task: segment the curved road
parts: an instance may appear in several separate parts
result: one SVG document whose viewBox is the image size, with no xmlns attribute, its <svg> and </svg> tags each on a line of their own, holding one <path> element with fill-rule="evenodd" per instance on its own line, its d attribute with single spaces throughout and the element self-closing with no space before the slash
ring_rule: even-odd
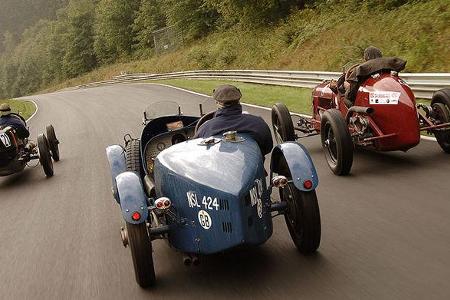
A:
<svg viewBox="0 0 450 300">
<path fill-rule="evenodd" d="M 321 180 L 318 191 L 323 230 L 322 243 L 317 255 L 310 257 L 300 256 L 292 243 L 283 219 L 276 219 L 273 237 L 264 245 L 254 250 L 238 251 L 204 258 L 198 267 L 183 267 L 181 255 L 173 251 L 162 241 L 154 242 L 154 254 L 158 284 L 154 290 L 142 290 L 135 283 L 129 249 L 123 249 L 119 236 L 122 219 L 118 208 L 111 196 L 109 171 L 104 149 L 108 145 L 122 142 L 123 135 L 130 132 L 136 137 L 140 131 L 141 112 L 149 103 L 171 99 L 181 103 L 185 114 L 197 113 L 197 104 L 205 98 L 170 88 L 146 84 L 129 84 L 60 92 L 32 97 L 39 104 L 39 112 L 30 123 L 33 138 L 44 129 L 46 124 L 53 123 L 60 140 L 62 160 L 55 165 L 55 177 L 46 179 L 40 167 L 27 169 L 24 173 L 0 179 L 0 299 L 228 299 L 232 297 L 260 299 L 450 299 L 450 284 L 450 156 L 444 154 L 435 142 L 424 141 L 408 153 L 374 153 L 360 150 L 356 153 L 352 175 L 348 177 L 334 177 L 326 166 L 318 137 L 312 137 L 302 141 L 311 152 Z M 269 121 L 269 111 L 248 107 L 251 113 L 259 114 Z"/>
</svg>

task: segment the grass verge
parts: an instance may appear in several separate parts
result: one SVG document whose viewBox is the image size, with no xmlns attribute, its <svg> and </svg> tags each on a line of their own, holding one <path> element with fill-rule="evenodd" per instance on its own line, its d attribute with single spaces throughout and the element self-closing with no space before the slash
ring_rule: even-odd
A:
<svg viewBox="0 0 450 300">
<path fill-rule="evenodd" d="M 36 110 L 36 108 L 33 102 L 25 100 L 0 100 L 0 103 L 7 103 L 11 106 L 12 112 L 17 113 L 23 117 L 26 121 Z"/>
<path fill-rule="evenodd" d="M 208 95 L 212 95 L 213 88 L 223 84 L 232 84 L 238 87 L 242 93 L 242 102 L 252 104 L 269 107 L 278 102 L 282 102 L 287 105 L 291 112 L 311 114 L 311 94 L 312 90 L 307 88 L 302 88 L 278 86 L 247 83 L 231 81 L 217 80 L 202 80 L 180 79 L 172 79 L 168 80 L 147 81 L 150 83 L 158 83 L 165 84 L 181 88 Z"/>
</svg>

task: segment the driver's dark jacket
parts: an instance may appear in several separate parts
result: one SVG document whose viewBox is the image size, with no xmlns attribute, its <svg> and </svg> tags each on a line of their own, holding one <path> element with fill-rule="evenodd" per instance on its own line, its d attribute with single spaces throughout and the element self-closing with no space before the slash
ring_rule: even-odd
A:
<svg viewBox="0 0 450 300">
<path fill-rule="evenodd" d="M 17 134 L 20 139 L 24 139 L 29 137 L 29 132 L 27 128 L 26 127 L 26 123 L 18 116 L 14 114 L 9 114 L 11 115 L 4 116 L 0 116 L 0 126 L 10 126 L 14 128 L 17 132 Z"/>
<path fill-rule="evenodd" d="M 263 155 L 265 155 L 271 152 L 273 145 L 272 137 L 270 129 L 266 123 L 262 118 L 248 114 L 242 114 L 242 106 L 239 104 L 225 107 L 216 111 L 213 118 L 202 125 L 199 129 L 195 137 L 202 137 L 203 138 L 210 137 L 214 135 L 222 134 L 228 131 L 236 131 L 239 133 L 244 133 L 248 134 L 256 141 L 260 148 Z"/>
</svg>

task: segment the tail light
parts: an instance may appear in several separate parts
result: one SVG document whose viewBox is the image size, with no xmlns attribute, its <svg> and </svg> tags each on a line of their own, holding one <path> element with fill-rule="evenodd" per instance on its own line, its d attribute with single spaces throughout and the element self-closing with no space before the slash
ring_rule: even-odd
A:
<svg viewBox="0 0 450 300">
<path fill-rule="evenodd" d="M 305 180 L 303 183 L 304 188 L 309 190 L 310 189 L 313 187 L 313 182 L 310 180 Z"/>
<path fill-rule="evenodd" d="M 135 221 L 139 221 L 141 219 L 141 215 L 140 213 L 136 211 L 136 213 L 135 211 L 132 215 L 132 219 Z"/>
</svg>

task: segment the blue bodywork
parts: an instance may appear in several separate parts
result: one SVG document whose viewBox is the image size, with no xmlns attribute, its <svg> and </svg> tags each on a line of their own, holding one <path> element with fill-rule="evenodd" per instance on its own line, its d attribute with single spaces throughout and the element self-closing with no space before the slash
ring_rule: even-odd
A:
<svg viewBox="0 0 450 300">
<path fill-rule="evenodd" d="M 271 163 L 271 179 L 274 172 L 280 174 L 283 172 L 279 169 L 282 166 L 281 161 L 283 158 L 286 162 L 294 184 L 296 188 L 302 191 L 308 191 L 313 190 L 317 187 L 319 182 L 316 170 L 311 158 L 308 152 L 304 146 L 296 142 L 287 142 L 278 145 L 272 150 Z M 302 183 L 306 180 L 310 180 L 313 182 L 311 189 L 306 189 Z"/>
<path fill-rule="evenodd" d="M 133 224 L 138 224 L 142 223 L 146 221 L 148 217 L 148 210 L 147 197 L 145 194 L 142 182 L 139 176 L 134 172 L 126 172 L 119 174 L 116 178 L 118 195 L 120 199 L 120 204 L 123 216 L 126 222 Z M 132 214 L 135 212 L 140 212 L 141 217 L 138 221 L 132 220 Z"/>
<path fill-rule="evenodd" d="M 126 160 L 125 151 L 122 146 L 117 145 L 114 145 L 107 147 L 106 152 L 108 161 L 110 166 L 112 178 L 112 189 L 113 195 L 116 201 L 120 204 L 120 200 L 117 189 L 116 177 L 120 174 L 126 171 Z"/>
<path fill-rule="evenodd" d="M 257 144 L 250 136 L 239 134 L 242 140 L 237 142 L 224 141 L 220 135 L 216 137 L 217 143 L 205 146 L 204 139 L 192 139 L 193 131 L 198 118 L 185 116 L 165 116 L 150 121 L 145 127 L 141 136 L 141 157 L 145 174 L 126 172 L 126 156 L 122 146 L 111 146 L 106 149 L 112 173 L 114 195 L 121 208 L 125 221 L 135 224 L 130 215 L 135 211 L 140 211 L 142 215 L 140 222 L 146 219 L 151 223 L 156 214 L 148 214 L 147 206 L 153 207 L 155 199 L 145 194 L 142 175 L 151 178 L 157 198 L 166 197 L 171 200 L 172 205 L 168 214 L 164 214 L 160 222 L 168 228 L 164 235 L 172 246 L 182 252 L 194 254 L 211 254 L 227 250 L 240 245 L 260 245 L 272 236 L 272 214 L 273 206 L 270 199 L 271 187 L 267 185 L 262 154 Z M 297 188 L 304 191 L 303 182 L 308 179 L 313 182 L 312 190 L 316 188 L 318 183 L 317 174 L 311 159 L 304 147 L 293 141 L 276 146 L 272 153 L 270 176 L 281 171 L 278 164 L 284 159 Z M 181 121 L 185 127 L 169 131 L 167 123 Z M 186 142 L 170 143 L 178 132 L 186 137 Z M 159 144 L 169 145 L 159 151 Z"/>
<path fill-rule="evenodd" d="M 155 162 L 155 184 L 157 197 L 165 196 L 171 199 L 177 215 L 186 220 L 182 225 L 174 226 L 169 235 L 169 240 L 172 246 L 184 252 L 208 254 L 225 250 L 241 244 L 251 244 L 256 245 L 264 242 L 272 235 L 272 221 L 270 211 L 270 200 L 265 180 L 262 155 L 257 143 L 248 137 L 244 136 L 245 140 L 239 143 L 222 141 L 211 146 L 200 145 L 202 139 L 196 139 L 175 145 L 159 154 Z M 209 229 L 201 226 L 199 217 L 202 211 L 207 212 L 210 225 Z"/>
</svg>

